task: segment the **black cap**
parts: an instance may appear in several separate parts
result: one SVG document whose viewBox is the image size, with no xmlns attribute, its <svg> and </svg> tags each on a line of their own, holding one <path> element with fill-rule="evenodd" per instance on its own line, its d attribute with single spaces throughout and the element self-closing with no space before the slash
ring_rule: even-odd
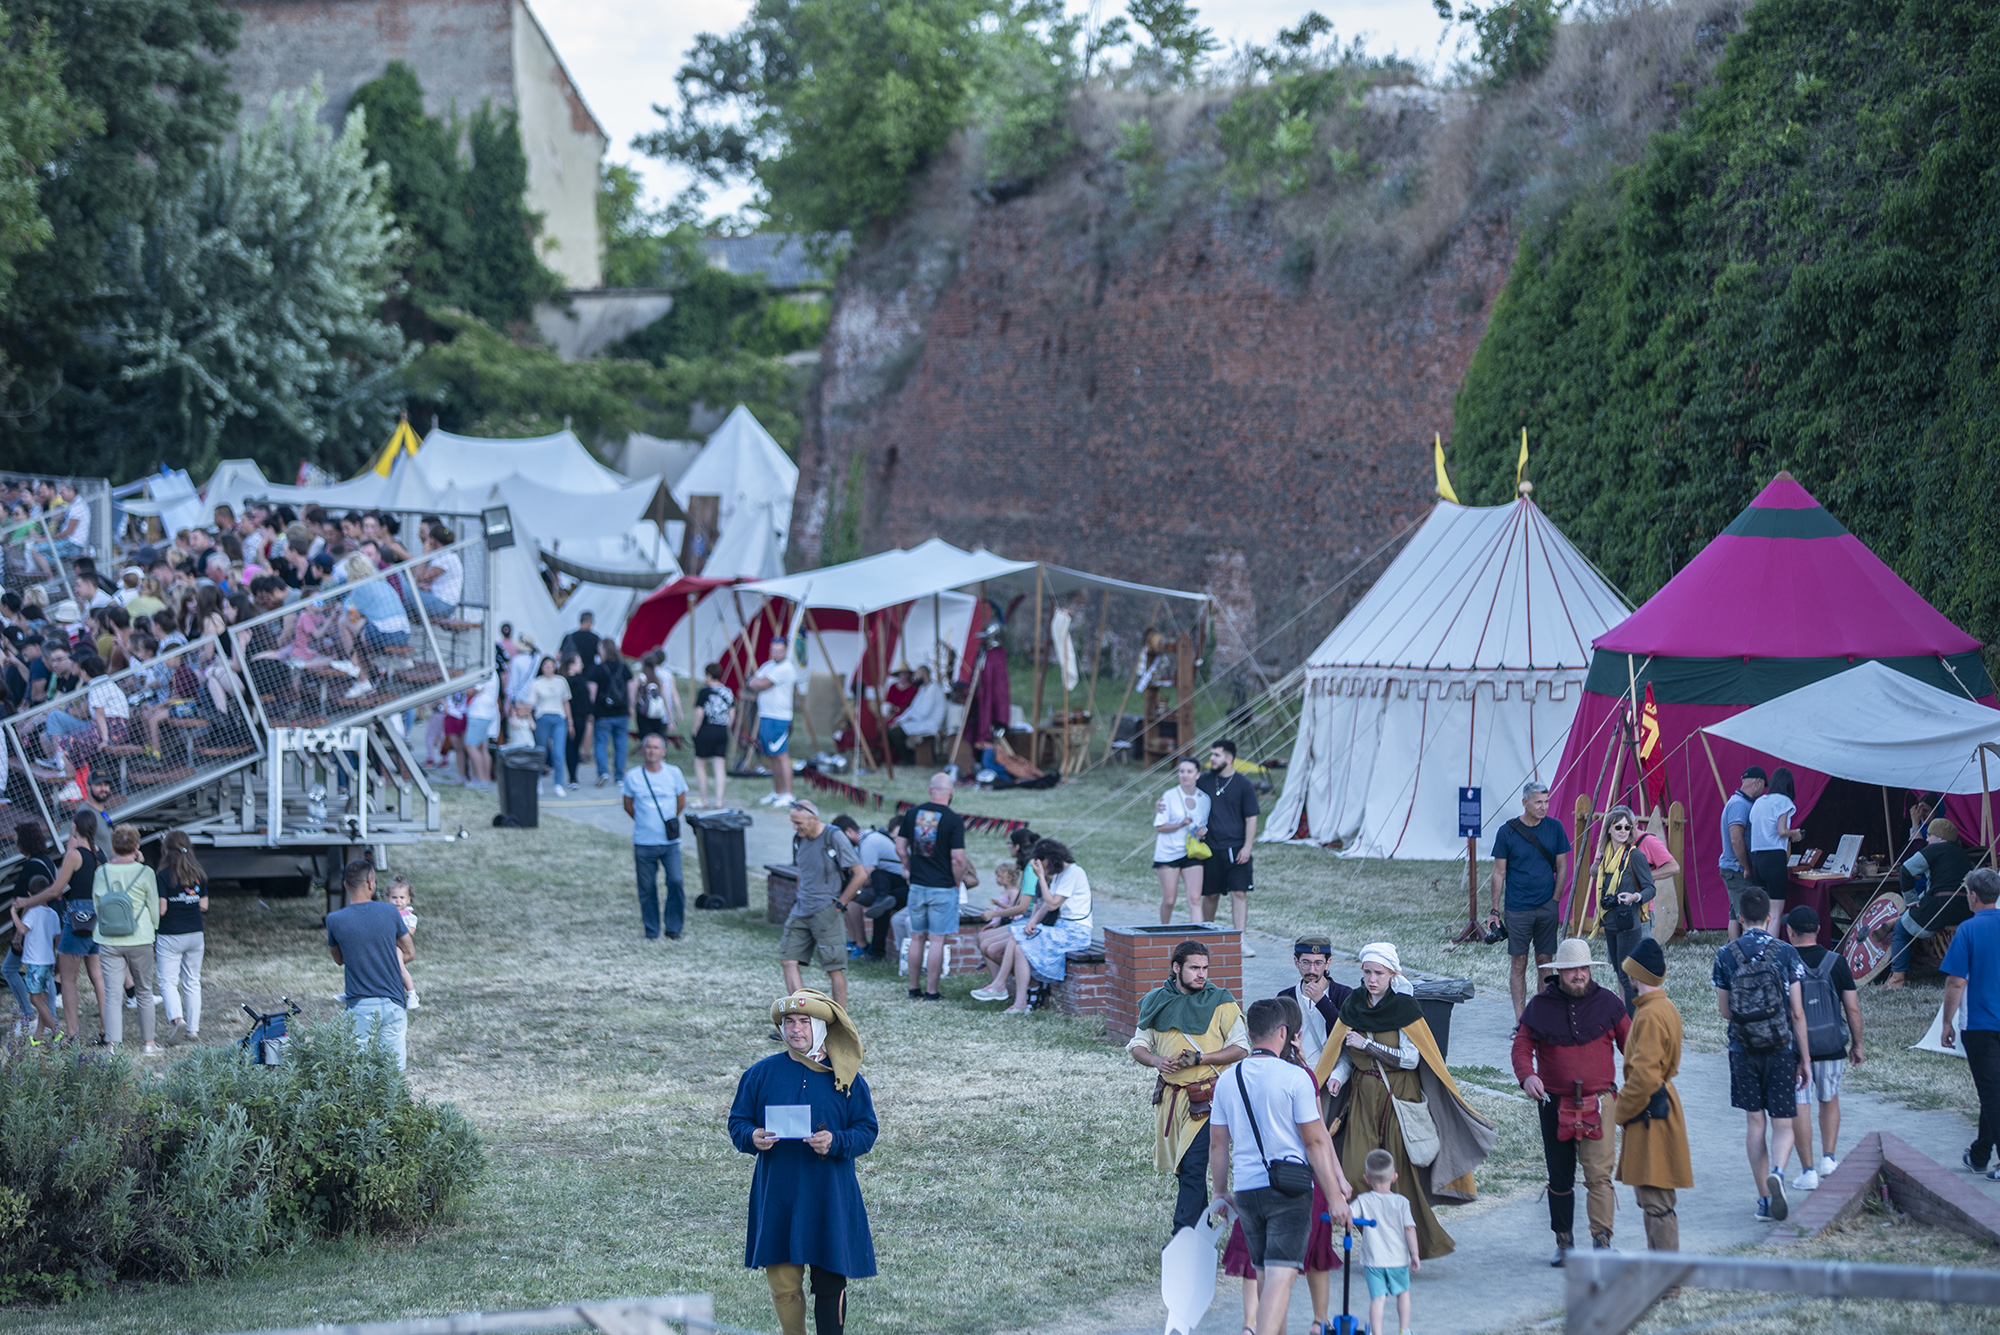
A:
<svg viewBox="0 0 2000 1335">
<path fill-rule="evenodd" d="M 1745 768 L 1741 775 L 1742 779 L 1753 779 L 1765 781 L 1769 778 L 1763 768 L 1757 765 L 1750 765 Z"/>
<path fill-rule="evenodd" d="M 1817 933 L 1820 926 L 1819 916 L 1814 908 L 1808 905 L 1800 905 L 1789 910 L 1785 916 L 1786 923 L 1794 932 L 1805 933 Z"/>
<path fill-rule="evenodd" d="M 1643 936 L 1640 942 L 1627 956 L 1622 967 L 1623 971 L 1653 986 L 1662 985 L 1666 971 L 1666 964 L 1662 948 L 1651 936 Z"/>
</svg>

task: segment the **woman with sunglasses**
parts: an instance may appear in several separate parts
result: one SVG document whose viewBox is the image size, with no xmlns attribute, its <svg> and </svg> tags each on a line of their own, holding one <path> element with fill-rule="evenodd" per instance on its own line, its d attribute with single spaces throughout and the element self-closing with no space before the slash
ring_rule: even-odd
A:
<svg viewBox="0 0 2000 1335">
<path fill-rule="evenodd" d="M 1620 979 L 1629 1015 L 1636 995 L 1630 980 L 1621 969 L 1624 959 L 1641 943 L 1650 914 L 1648 906 L 1656 892 L 1652 869 L 1644 852 L 1639 849 L 1637 820 L 1631 809 L 1620 804 L 1607 814 L 1595 875 L 1601 925 L 1609 949 L 1612 969 Z"/>
</svg>

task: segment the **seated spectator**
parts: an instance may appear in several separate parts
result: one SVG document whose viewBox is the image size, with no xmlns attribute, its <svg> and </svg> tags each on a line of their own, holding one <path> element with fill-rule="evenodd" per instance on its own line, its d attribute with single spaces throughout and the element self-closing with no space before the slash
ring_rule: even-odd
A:
<svg viewBox="0 0 2000 1335">
<path fill-rule="evenodd" d="M 1064 980 L 1068 952 L 1089 947 L 1094 927 L 1090 882 L 1082 868 L 1076 865 L 1067 845 L 1044 837 L 1032 850 L 1031 861 L 1043 890 L 1039 903 L 1023 922 L 1010 927 L 1011 937 L 995 986 L 973 993 L 978 1000 L 1002 1000 L 1011 981 L 1013 1000 L 1005 1014 L 1027 1014 L 1031 978 L 1053 983 Z"/>
<path fill-rule="evenodd" d="M 342 653 L 360 665 L 360 675 L 343 697 L 350 701 L 361 699 L 375 691 L 367 652 L 408 646 L 410 625 L 399 598 L 386 582 L 376 578 L 379 568 L 363 553 L 348 556 L 345 568 L 349 587 L 346 591 L 346 615 L 340 630 Z M 363 651 L 358 658 L 354 652 L 357 641 Z"/>
<path fill-rule="evenodd" d="M 933 680 L 929 666 L 920 666 L 913 672 L 915 692 L 908 706 L 900 712 L 889 715 L 889 742 L 897 758 L 905 763 L 914 763 L 914 744 L 919 741 L 937 739 L 942 732 L 945 718 L 945 699 L 942 691 Z"/>
<path fill-rule="evenodd" d="M 162 585 L 156 577 L 147 574 L 138 579 L 136 584 L 137 594 L 125 604 L 125 609 L 134 622 L 142 622 L 165 608 Z"/>
<path fill-rule="evenodd" d="M 1947 927 L 1954 927 L 1971 917 L 1972 910 L 1963 891 L 1963 880 L 1974 864 L 1962 845 L 1955 824 L 1941 816 L 1927 819 L 1925 844 L 1899 867 L 1898 874 L 1908 908 L 1895 924 L 1891 939 L 1890 972 L 1885 986 L 1896 989 L 1906 986 L 1912 945 L 1916 940 L 1929 939 Z M 1917 894 L 1918 878 L 1923 878 L 1923 894 Z"/>
<path fill-rule="evenodd" d="M 985 916 L 985 924 L 977 936 L 977 946 L 992 976 L 991 986 L 1002 986 L 1002 965 L 1008 944 L 1012 941 L 1011 921 L 1032 912 L 1035 906 L 1035 896 L 1023 890 L 1024 870 L 1009 858 L 997 864 L 994 869 L 995 881 L 1002 893 L 991 898 Z"/>
<path fill-rule="evenodd" d="M 424 610 L 432 618 L 456 618 L 463 595 L 463 567 L 459 554 L 446 550 L 453 541 L 451 533 L 441 522 L 426 527 L 422 536 L 426 560 L 411 572 Z"/>
</svg>

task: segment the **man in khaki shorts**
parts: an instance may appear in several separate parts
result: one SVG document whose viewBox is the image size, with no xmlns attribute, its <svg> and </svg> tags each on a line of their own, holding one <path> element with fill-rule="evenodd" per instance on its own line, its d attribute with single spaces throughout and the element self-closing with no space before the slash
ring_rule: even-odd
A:
<svg viewBox="0 0 2000 1335">
<path fill-rule="evenodd" d="M 794 831 L 794 863 L 797 880 L 796 896 L 783 933 L 779 956 L 788 995 L 801 989 L 801 965 L 814 958 L 830 974 L 833 1003 L 845 1009 L 847 991 L 845 968 L 847 960 L 844 912 L 868 878 L 868 869 L 861 864 L 855 845 L 841 831 L 822 822 L 814 803 L 800 798 L 791 803 L 790 816 Z"/>
</svg>

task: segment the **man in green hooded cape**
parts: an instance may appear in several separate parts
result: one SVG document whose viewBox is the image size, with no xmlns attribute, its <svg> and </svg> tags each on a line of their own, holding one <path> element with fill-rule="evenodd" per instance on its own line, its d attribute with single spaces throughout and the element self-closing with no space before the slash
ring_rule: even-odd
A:
<svg viewBox="0 0 2000 1335">
<path fill-rule="evenodd" d="M 1179 1186 L 1172 1231 L 1196 1224 L 1208 1204 L 1209 1112 L 1220 1070 L 1245 1058 L 1250 1048 L 1243 1010 L 1228 990 L 1209 983 L 1210 949 L 1199 941 L 1184 941 L 1173 952 L 1168 979 L 1142 999 L 1135 1033 L 1126 1045 L 1135 1061 L 1158 1072 L 1152 1099 L 1156 1107 L 1156 1169 L 1177 1174 Z"/>
</svg>

